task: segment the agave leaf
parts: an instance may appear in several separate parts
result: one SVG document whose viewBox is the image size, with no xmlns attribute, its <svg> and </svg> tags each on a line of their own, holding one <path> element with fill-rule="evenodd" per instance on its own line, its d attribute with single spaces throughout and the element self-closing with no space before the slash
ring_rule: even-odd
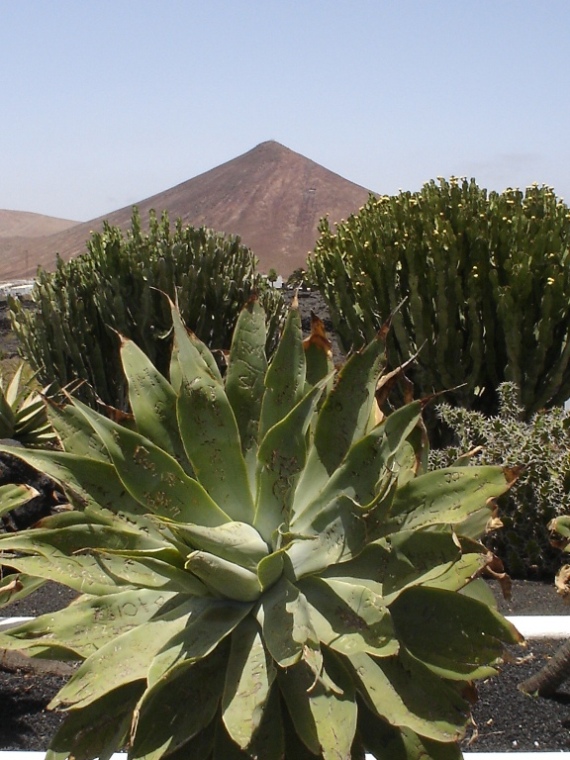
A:
<svg viewBox="0 0 570 760">
<path fill-rule="evenodd" d="M 281 549 L 265 556 L 258 564 L 256 570 L 260 588 L 264 591 L 275 583 L 283 574 L 285 565 L 284 560 L 285 550 Z"/>
<path fill-rule="evenodd" d="M 9 573 L 0 578 L 0 609 L 13 602 L 19 601 L 25 598 L 45 584 L 46 580 L 21 573 Z"/>
<path fill-rule="evenodd" d="M 206 525 L 217 525 L 227 522 L 229 518 L 210 497 L 198 482 L 186 474 L 177 461 L 147 438 L 116 423 L 98 414 L 79 402 L 74 400 L 74 405 L 81 411 L 105 444 L 120 478 L 128 492 L 144 507 L 154 513 L 177 520 L 201 522 Z"/>
<path fill-rule="evenodd" d="M 383 593 L 388 603 L 392 601 L 392 596 L 411 585 L 422 584 L 457 584 L 453 590 L 457 590 L 467 583 L 474 573 L 486 563 L 485 555 L 473 553 L 463 555 L 457 541 L 449 530 L 442 531 L 439 526 L 430 526 L 416 531 L 401 531 L 390 536 L 391 554 L 383 575 Z"/>
<path fill-rule="evenodd" d="M 212 760 L 214 747 L 215 731 L 218 722 L 215 717 L 207 726 L 190 740 L 177 749 L 168 753 L 168 760 L 187 760 L 190 758 L 200 758 L 200 760 Z"/>
<path fill-rule="evenodd" d="M 219 526 L 210 527 L 189 523 L 176 523 L 172 521 L 162 520 L 172 533 L 188 546 L 197 549 L 214 553 L 220 557 L 255 571 L 258 562 L 268 555 L 268 546 L 254 527 L 248 524 L 236 521 L 232 521 Z"/>
<path fill-rule="evenodd" d="M 462 737 L 468 714 L 468 706 L 455 688 L 439 678 L 420 662 L 406 655 L 405 650 L 401 650 L 398 656 L 377 659 L 363 653 L 350 654 L 347 658 L 351 665 L 358 684 L 357 688 L 369 706 L 381 718 L 394 726 L 408 728 L 425 737 L 441 742 L 454 742 Z"/>
<path fill-rule="evenodd" d="M 25 485 L 8 484 L 0 486 L 0 516 L 7 513 L 16 508 L 26 503 L 33 498 L 39 495 L 39 492 L 31 486 Z"/>
<path fill-rule="evenodd" d="M 381 488 L 386 489 L 399 473 L 395 456 L 419 421 L 421 414 L 421 402 L 416 402 L 400 408 L 379 425 L 351 446 L 343 461 L 312 501 L 308 503 L 301 487 L 297 490 L 293 507 L 292 530 L 303 532 L 308 531 L 312 521 L 331 500 L 340 493 L 348 495 L 364 507 L 376 499 Z"/>
<path fill-rule="evenodd" d="M 317 403 L 327 381 L 323 380 L 309 391 L 293 408 L 289 413 L 269 430 L 263 439 L 258 454 L 256 509 L 254 523 L 266 541 L 275 543 L 273 535 L 280 525 L 284 523 L 284 530 L 288 529 L 290 509 L 299 473 L 305 464 L 307 447 L 306 434 Z"/>
<path fill-rule="evenodd" d="M 112 464 L 86 456 L 77 456 L 65 452 L 24 449 L 0 445 L 0 451 L 14 455 L 47 475 L 62 485 L 70 499 L 77 498 L 82 506 L 91 505 L 96 509 L 105 508 L 115 512 L 142 514 L 143 509 L 128 493 L 120 480 Z"/>
<path fill-rule="evenodd" d="M 111 462 L 107 449 L 80 412 L 70 404 L 63 406 L 46 397 L 48 419 L 59 439 L 65 451 L 70 452 L 79 457 L 83 456 L 107 463 Z"/>
<path fill-rule="evenodd" d="M 475 466 L 471 467 L 447 468 L 429 472 L 410 481 L 404 486 L 398 489 L 392 505 L 390 518 L 383 529 L 385 535 L 398 530 L 410 530 L 440 524 L 457 525 L 486 504 L 489 499 L 496 498 L 505 492 L 512 481 L 512 477 L 506 468 L 490 466 Z"/>
<path fill-rule="evenodd" d="M 149 666 L 154 656 L 178 633 L 183 630 L 196 607 L 202 604 L 201 600 L 187 599 L 175 607 L 132 629 L 114 638 L 85 660 L 72 677 L 51 702 L 49 708 L 68 708 L 79 709 L 91 704 L 113 690 L 126 684 L 146 678 Z"/>
<path fill-rule="evenodd" d="M 118 585 L 127 585 L 142 589 L 146 588 L 160 590 L 165 592 L 170 591 L 197 596 L 206 596 L 210 593 L 207 587 L 196 577 L 167 561 L 163 561 L 160 556 L 163 550 L 129 551 L 107 551 L 98 556 L 100 565 L 110 579 Z"/>
<path fill-rule="evenodd" d="M 173 667 L 182 662 L 194 663 L 211 654 L 214 650 L 241 622 L 251 610 L 251 605 L 227 601 L 229 600 L 203 599 L 193 601 L 193 612 L 185 627 L 172 637 L 155 655 L 148 670 L 148 682 L 150 686 L 158 681 Z"/>
<path fill-rule="evenodd" d="M 427 739 L 406 728 L 396 728 L 377 718 L 365 705 L 359 704 L 358 729 L 363 738 L 365 746 L 376 760 L 427 760 L 462 760 L 463 756 L 459 744 L 455 742 L 449 743 L 442 743 Z"/>
<path fill-rule="evenodd" d="M 351 749 L 356 729 L 357 713 L 353 681 L 343 667 L 329 658 L 327 668 L 322 668 L 328 679 L 336 682 L 337 687 L 334 691 L 325 687 L 323 678 L 316 678 L 312 668 L 302 661 L 279 673 L 279 684 L 297 733 L 310 751 L 326 760 L 351 760 Z"/>
<path fill-rule="evenodd" d="M 64 651 L 83 659 L 87 657 L 119 635 L 147 621 L 161 610 L 167 602 L 176 596 L 172 593 L 146 589 L 128 590 L 102 597 L 82 597 L 66 608 L 53 613 L 44 614 L 0 634 L 0 648 L 23 650 L 33 657 L 35 648 L 48 646 L 53 649 L 56 657 Z"/>
<path fill-rule="evenodd" d="M 230 654 L 227 665 L 222 702 L 222 716 L 225 727 L 232 739 L 243 749 L 249 746 L 255 733 L 259 727 L 276 673 L 271 658 L 264 647 L 259 628 L 250 616 L 241 621 L 240 626 L 232 633 Z"/>
<path fill-rule="evenodd" d="M 184 366 L 190 367 L 195 364 L 199 375 L 203 371 L 208 373 L 212 379 L 221 385 L 222 379 L 218 366 L 213 355 L 206 345 L 190 330 L 184 324 L 181 318 L 179 310 L 172 300 L 167 296 L 170 305 L 174 336 L 174 347 L 170 370 L 172 383 L 176 393 L 180 393 L 184 372 Z"/>
<path fill-rule="evenodd" d="M 24 575 L 39 577 L 45 581 L 52 581 L 59 583 L 79 592 L 95 595 L 102 595 L 115 592 L 116 588 L 109 580 L 108 576 L 100 567 L 97 561 L 92 557 L 71 558 L 64 554 L 55 552 L 48 556 L 28 556 L 6 555 L 1 563 L 8 565 Z"/>
<path fill-rule="evenodd" d="M 316 424 L 313 445 L 309 453 L 306 466 L 299 483 L 295 509 L 299 515 L 321 490 L 342 461 L 352 445 L 369 431 L 369 424 L 372 407 L 375 402 L 374 394 L 379 375 L 383 358 L 384 344 L 380 335 L 364 349 L 352 355 L 337 375 L 336 383 L 320 409 Z"/>
<path fill-rule="evenodd" d="M 261 588 L 256 573 L 242 566 L 209 552 L 196 550 L 190 553 L 184 567 L 199 578 L 214 595 L 221 596 L 237 601 L 246 602 L 252 602 L 258 599 L 261 592 Z"/>
<path fill-rule="evenodd" d="M 101 760 L 109 760 L 118 747 L 123 746 L 127 737 L 132 712 L 141 693 L 144 689 L 143 681 L 137 681 L 118 688 L 104 695 L 96 702 L 79 711 L 70 711 L 64 722 L 51 740 L 45 760 L 67 760 L 68 756 L 77 760 L 90 760 L 95 757 Z"/>
<path fill-rule="evenodd" d="M 361 511 L 351 498 L 341 495 L 315 516 L 311 525 L 308 540 L 292 542 L 287 551 L 296 579 L 310 574 L 320 572 L 332 564 L 337 564 L 350 559 L 361 551 L 365 544 L 367 536 L 367 525 Z"/>
<path fill-rule="evenodd" d="M 225 660 L 226 656 L 223 651 L 217 651 L 208 657 L 197 662 L 183 661 L 172 667 L 144 693 L 137 707 L 132 742 L 129 757 L 133 759 L 157 760 L 167 753 L 173 752 L 182 747 L 210 724 L 216 714 L 223 689 Z"/>
<path fill-rule="evenodd" d="M 326 377 L 330 377 L 331 373 L 334 369 L 332 357 L 332 345 L 326 335 L 324 324 L 314 313 L 311 313 L 311 329 L 309 337 L 303 341 L 307 368 L 306 373 L 306 379 L 308 384 L 313 386 Z"/>
<path fill-rule="evenodd" d="M 247 466 L 251 491 L 254 492 L 258 430 L 264 387 L 264 379 L 267 369 L 267 360 L 265 352 L 266 335 L 265 312 L 255 298 L 247 304 L 239 315 L 233 335 L 225 383 L 227 397 L 233 409 L 240 435 L 242 450 Z"/>
<path fill-rule="evenodd" d="M 488 677 L 496 673 L 496 669 L 486 664 L 500 659 L 506 643 L 519 643 L 522 638 L 515 628 L 497 612 L 486 605 L 464 595 L 444 590 L 425 587 L 414 587 L 406 590 L 389 607 L 396 628 L 404 646 L 417 658 L 443 678 L 463 681 Z"/>
<path fill-rule="evenodd" d="M 263 709 L 260 723 L 253 735 L 250 743 L 245 751 L 241 751 L 236 743 L 232 741 L 224 728 L 224 723 L 220 719 L 216 737 L 215 760 L 249 760 L 256 757 L 266 760 L 282 760 L 285 756 L 285 739 L 279 690 L 273 685 Z M 300 755 L 292 755 L 297 759 Z"/>
<path fill-rule="evenodd" d="M 17 402 L 20 394 L 20 386 L 24 365 L 22 362 L 18 367 L 7 387 L 4 396 L 9 407 L 13 409 Z"/>
<path fill-rule="evenodd" d="M 313 626 L 310 614 L 311 608 L 303 594 L 283 576 L 270 588 L 262 596 L 256 609 L 257 620 L 262 627 L 265 645 L 273 658 L 281 667 L 286 668 L 299 661 L 303 655 L 303 650 L 305 646 L 319 647 L 319 640 Z"/>
<path fill-rule="evenodd" d="M 214 376 L 211 365 L 203 358 L 210 353 L 205 346 L 201 346 L 202 354 L 197 346 L 200 342 L 189 337 L 174 307 L 173 320 L 175 339 L 177 343 L 180 383 L 178 391 L 177 416 L 181 436 L 186 453 L 198 480 L 214 500 L 232 519 L 251 523 L 254 510 L 253 499 L 241 446 L 240 435 L 237 422 L 219 375 Z M 185 521 L 192 522 L 190 517 Z"/>
<path fill-rule="evenodd" d="M 181 441 L 176 416 L 176 394 L 170 383 L 166 379 L 156 368 L 146 354 L 131 340 L 121 337 L 121 358 L 128 387 L 130 406 L 135 419 L 138 432 L 150 439 L 174 458 L 188 474 L 193 475 Z"/>
<path fill-rule="evenodd" d="M 321 577 L 348 583 L 355 583 L 364 586 L 372 591 L 378 596 L 383 597 L 383 577 L 391 555 L 389 543 L 383 539 L 367 545 L 359 555 L 352 559 L 337 565 L 330 565 L 321 573 Z"/>
<path fill-rule="evenodd" d="M 306 366 L 302 340 L 301 318 L 298 309 L 295 304 L 289 311 L 281 338 L 265 377 L 265 391 L 263 397 L 259 429 L 259 440 L 263 440 L 269 429 L 286 417 L 302 398 L 305 390 Z"/>
<path fill-rule="evenodd" d="M 364 652 L 379 656 L 389 656 L 397 653 L 399 646 L 390 614 L 381 597 L 365 586 L 316 577 L 301 580 L 299 586 L 311 606 L 311 619 L 321 642 L 341 653 Z"/>
</svg>

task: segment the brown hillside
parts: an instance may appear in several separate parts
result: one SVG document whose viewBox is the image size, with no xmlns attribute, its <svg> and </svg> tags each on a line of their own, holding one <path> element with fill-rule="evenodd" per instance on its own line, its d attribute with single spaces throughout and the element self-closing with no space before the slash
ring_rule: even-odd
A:
<svg viewBox="0 0 570 760">
<path fill-rule="evenodd" d="M 219 231 L 239 235 L 259 259 L 261 272 L 273 268 L 285 276 L 304 264 L 317 239 L 319 219 L 327 215 L 333 223 L 356 211 L 366 200 L 370 191 L 347 180 L 274 141 L 268 141 L 240 156 L 179 185 L 136 204 L 144 220 L 152 208 L 159 213 L 167 209 L 171 219 L 181 218 L 186 225 L 207 226 Z M 129 228 L 132 210 L 130 206 L 42 239 L 0 241 L 0 280 L 34 276 L 38 264 L 49 270 L 54 267 L 57 252 L 66 260 L 83 251 L 91 232 L 102 228 L 104 219 L 124 229 Z"/>
<path fill-rule="evenodd" d="M 79 223 L 78 222 L 29 212 L 24 212 L 8 210 L 0 210 L 0 237 L 37 237 L 51 235 L 67 229 Z"/>
</svg>

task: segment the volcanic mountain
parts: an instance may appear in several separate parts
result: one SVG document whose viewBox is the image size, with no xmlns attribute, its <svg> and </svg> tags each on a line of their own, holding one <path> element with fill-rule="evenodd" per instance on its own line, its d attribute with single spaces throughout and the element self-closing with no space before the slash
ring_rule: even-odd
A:
<svg viewBox="0 0 570 760">
<path fill-rule="evenodd" d="M 159 214 L 166 209 L 172 221 L 180 217 L 184 224 L 210 227 L 221 232 L 238 235 L 260 260 L 259 269 L 266 273 L 271 267 L 284 277 L 304 264 L 317 239 L 319 219 L 327 215 L 333 224 L 355 212 L 368 198 L 370 191 L 345 179 L 320 165 L 274 141 L 267 141 L 248 152 L 172 188 L 137 203 L 143 222 L 152 208 Z M 38 264 L 48 270 L 54 270 L 57 252 L 65 261 L 83 252 L 92 232 L 102 229 L 105 220 L 126 230 L 130 225 L 132 207 L 128 206 L 88 222 L 76 224 L 58 232 L 40 237 L 3 237 L 0 232 L 0 280 L 34 277 Z"/>
</svg>

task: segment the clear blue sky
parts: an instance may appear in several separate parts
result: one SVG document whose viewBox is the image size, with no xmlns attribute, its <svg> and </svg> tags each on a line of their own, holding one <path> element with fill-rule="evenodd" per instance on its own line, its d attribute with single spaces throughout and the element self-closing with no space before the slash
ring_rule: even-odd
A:
<svg viewBox="0 0 570 760">
<path fill-rule="evenodd" d="M 135 202 L 191 178 L 271 138 L 366 187 L 385 194 L 418 187 L 438 175 L 474 176 L 482 186 L 492 189 L 546 182 L 570 203 L 570 0 L 222 0 L 0 0 L 0 208 L 30 211 L 85 221 Z"/>
</svg>

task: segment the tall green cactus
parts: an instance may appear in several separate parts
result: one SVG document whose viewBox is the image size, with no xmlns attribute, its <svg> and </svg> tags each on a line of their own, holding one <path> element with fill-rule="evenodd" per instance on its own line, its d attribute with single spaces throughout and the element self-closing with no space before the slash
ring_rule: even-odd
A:
<svg viewBox="0 0 570 760">
<path fill-rule="evenodd" d="M 32 297 L 37 308 L 26 310 L 13 298 L 10 303 L 13 327 L 20 340 L 23 353 L 45 385 L 56 380 L 63 385 L 76 381 L 88 381 L 76 393 L 90 404 L 98 398 L 113 406 L 125 409 L 127 393 L 120 362 L 118 332 L 130 338 L 143 349 L 160 371 L 167 375 L 171 350 L 171 318 L 162 292 L 177 298 L 184 322 L 211 349 L 229 349 L 232 333 L 240 311 L 256 291 L 268 317 L 268 348 L 275 344 L 285 311 L 280 294 L 268 286 L 255 270 L 256 260 L 237 238 L 225 236 L 204 228 L 183 227 L 180 219 L 172 230 L 166 213 L 160 219 L 151 214 L 148 233 L 143 232 L 138 212 L 134 208 L 131 230 L 125 235 L 121 229 L 106 224 L 102 233 L 95 233 L 88 242 L 85 254 L 66 263 L 59 259 L 55 273 L 39 271 Z"/>
<path fill-rule="evenodd" d="M 570 396 L 570 270 L 569 265 L 570 211 L 549 187 L 532 185 L 524 192 L 511 188 L 499 194 L 479 188 L 474 180 L 442 179 L 425 184 L 421 191 L 370 199 L 360 212 L 331 230 L 325 220 L 321 226 L 321 235 L 309 264 L 309 272 L 318 282 L 345 350 L 364 345 L 395 311 L 389 344 L 390 358 L 396 366 L 420 351 L 411 374 L 420 394 L 455 388 L 447 398 L 455 404 L 489 413 L 497 413 L 497 386 L 504 381 L 516 382 L 521 391 L 521 402 L 528 415 L 546 406 L 561 403 Z"/>
</svg>

